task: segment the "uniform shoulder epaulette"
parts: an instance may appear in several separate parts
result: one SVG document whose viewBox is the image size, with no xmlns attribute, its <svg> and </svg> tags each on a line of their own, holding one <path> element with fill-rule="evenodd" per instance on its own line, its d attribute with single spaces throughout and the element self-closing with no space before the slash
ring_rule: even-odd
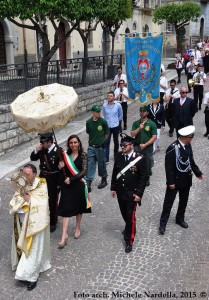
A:
<svg viewBox="0 0 209 300">
<path fill-rule="evenodd" d="M 133 152 L 133 157 L 136 158 L 140 156 L 141 157 L 145 156 L 144 155 L 140 153 L 136 152 Z"/>
<path fill-rule="evenodd" d="M 166 153 L 167 153 L 175 149 L 176 143 L 175 141 L 174 143 L 170 144 L 166 151 Z"/>
</svg>

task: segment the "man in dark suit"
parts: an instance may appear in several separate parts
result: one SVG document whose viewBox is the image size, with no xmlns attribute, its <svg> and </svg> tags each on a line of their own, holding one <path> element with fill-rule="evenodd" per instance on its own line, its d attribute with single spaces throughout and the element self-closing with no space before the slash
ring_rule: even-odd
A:
<svg viewBox="0 0 209 300">
<path fill-rule="evenodd" d="M 187 97 L 187 88 L 183 87 L 180 90 L 180 98 L 176 98 L 174 101 L 174 126 L 176 129 L 177 135 L 178 137 L 178 130 L 184 127 L 191 125 L 193 125 L 193 118 L 196 112 L 196 107 L 195 103 L 193 99 Z"/>
<path fill-rule="evenodd" d="M 48 193 L 49 199 L 50 221 L 50 233 L 56 230 L 57 217 L 58 197 L 58 187 L 60 178 L 59 175 L 59 170 L 58 166 L 59 162 L 59 158 L 57 146 L 53 143 L 53 132 L 48 132 L 40 135 L 40 143 L 31 154 L 30 157 L 31 161 L 35 161 L 40 160 L 40 177 L 45 178 L 47 183 Z"/>
<path fill-rule="evenodd" d="M 190 187 L 192 186 L 192 171 L 198 179 L 203 179 L 203 176 L 197 165 L 195 163 L 192 150 L 190 143 L 194 135 L 195 127 L 191 125 L 178 130 L 179 138 L 167 148 L 166 152 L 165 161 L 165 166 L 167 183 L 167 187 L 165 195 L 162 214 L 161 213 L 159 232 L 160 234 L 164 234 L 165 230 L 170 214 L 177 192 L 179 192 L 179 203 L 177 212 L 176 217 L 176 223 L 183 228 L 188 228 L 188 224 L 184 221 L 185 213 L 189 196 Z"/>
<path fill-rule="evenodd" d="M 121 145 L 122 151 L 116 155 L 115 160 L 112 176 L 111 185 L 111 193 L 113 198 L 117 196 L 121 214 L 125 222 L 124 238 L 126 245 L 125 250 L 126 254 L 132 251 L 132 246 L 134 239 L 136 231 L 136 221 L 135 214 L 137 203 L 141 206 L 141 199 L 143 195 L 147 179 L 146 161 L 142 154 L 134 152 L 134 139 L 131 137 L 123 133 L 122 135 Z"/>
</svg>

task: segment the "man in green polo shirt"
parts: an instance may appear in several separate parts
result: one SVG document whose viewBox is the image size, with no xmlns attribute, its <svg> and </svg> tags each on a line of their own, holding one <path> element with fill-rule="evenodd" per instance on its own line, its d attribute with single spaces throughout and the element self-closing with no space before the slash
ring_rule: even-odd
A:
<svg viewBox="0 0 209 300">
<path fill-rule="evenodd" d="M 96 160 L 98 163 L 98 175 L 102 177 L 101 183 L 99 184 L 98 189 L 104 188 L 107 184 L 107 177 L 106 162 L 104 145 L 105 141 L 108 137 L 109 133 L 108 123 L 100 116 L 101 112 L 101 109 L 99 105 L 93 105 L 92 110 L 91 108 L 92 113 L 92 117 L 86 121 L 86 132 L 89 136 L 89 144 L 87 152 L 88 164 L 88 169 L 86 179 L 87 179 L 88 189 L 91 193 L 91 184 L 94 179 L 96 171 Z"/>
<path fill-rule="evenodd" d="M 142 153 L 146 158 L 147 162 L 147 166 L 148 176 L 150 177 L 152 174 L 151 169 L 154 164 L 153 157 L 152 158 L 153 152 L 153 144 L 157 138 L 157 128 L 154 122 L 152 121 L 148 118 L 149 110 L 148 106 L 145 106 L 140 108 L 139 113 L 140 111 L 140 119 L 136 121 L 132 124 L 131 136 L 136 138 L 135 139 L 135 151 L 138 152 Z M 147 185 L 147 187 L 150 183 L 149 180 L 148 178 Z"/>
</svg>

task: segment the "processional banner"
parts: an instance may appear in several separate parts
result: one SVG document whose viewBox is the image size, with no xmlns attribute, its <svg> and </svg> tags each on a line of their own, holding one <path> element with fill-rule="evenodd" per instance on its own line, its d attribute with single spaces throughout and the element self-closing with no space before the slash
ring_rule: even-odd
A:
<svg viewBox="0 0 209 300">
<path fill-rule="evenodd" d="M 128 82 L 128 86 L 129 96 L 132 100 L 139 100 L 142 106 L 146 104 L 150 99 L 154 101 L 159 97 L 160 74 L 161 64 L 162 51 L 163 39 L 163 35 L 156 37 L 149 36 L 147 37 L 126 37 L 125 40 L 126 66 L 126 73 Z"/>
</svg>

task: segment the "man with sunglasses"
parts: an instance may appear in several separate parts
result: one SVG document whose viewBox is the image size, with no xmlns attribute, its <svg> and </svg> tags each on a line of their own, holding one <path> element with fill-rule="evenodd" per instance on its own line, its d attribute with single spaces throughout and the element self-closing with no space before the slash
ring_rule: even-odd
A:
<svg viewBox="0 0 209 300">
<path fill-rule="evenodd" d="M 40 177 L 45 178 L 47 183 L 48 193 L 49 198 L 50 222 L 50 232 L 54 232 L 56 230 L 57 216 L 58 198 L 59 174 L 59 170 L 58 166 L 59 164 L 59 160 L 57 148 L 53 140 L 53 132 L 48 132 L 46 133 L 40 134 L 40 143 L 31 154 L 30 157 L 31 161 L 35 161 L 40 160 L 40 166 L 39 164 L 40 172 Z"/>
<path fill-rule="evenodd" d="M 132 251 L 132 244 L 133 244 L 136 231 L 136 221 L 135 214 L 137 203 L 141 206 L 141 199 L 143 195 L 147 179 L 147 175 L 146 162 L 145 158 L 141 154 L 134 152 L 134 139 L 131 137 L 123 133 L 121 141 L 121 145 L 122 151 L 118 152 L 116 156 L 112 175 L 111 186 L 111 194 L 114 199 L 117 196 L 121 214 L 125 222 L 125 229 L 123 232 L 126 245 L 125 248 L 125 252 L 128 253 Z"/>
<path fill-rule="evenodd" d="M 185 221 L 185 213 L 189 196 L 190 188 L 192 185 L 192 171 L 198 179 L 202 180 L 203 178 L 202 172 L 199 169 L 194 160 L 192 149 L 190 144 L 192 139 L 194 135 L 195 127 L 191 125 L 178 130 L 179 137 L 176 141 L 169 146 L 166 151 L 165 161 L 166 181 L 167 186 L 164 201 L 162 215 L 161 213 L 159 232 L 162 236 L 165 232 L 165 230 L 170 214 L 177 192 L 179 192 L 179 203 L 177 212 L 176 217 L 176 223 L 184 229 L 188 228 L 188 224 Z"/>
<path fill-rule="evenodd" d="M 196 105 L 194 100 L 190 98 L 186 97 L 188 92 L 186 87 L 182 87 L 180 90 L 180 97 L 174 100 L 174 126 L 176 129 L 177 135 L 178 137 L 178 130 L 184 127 L 191 125 L 193 125 L 193 118 L 196 112 Z"/>
</svg>

